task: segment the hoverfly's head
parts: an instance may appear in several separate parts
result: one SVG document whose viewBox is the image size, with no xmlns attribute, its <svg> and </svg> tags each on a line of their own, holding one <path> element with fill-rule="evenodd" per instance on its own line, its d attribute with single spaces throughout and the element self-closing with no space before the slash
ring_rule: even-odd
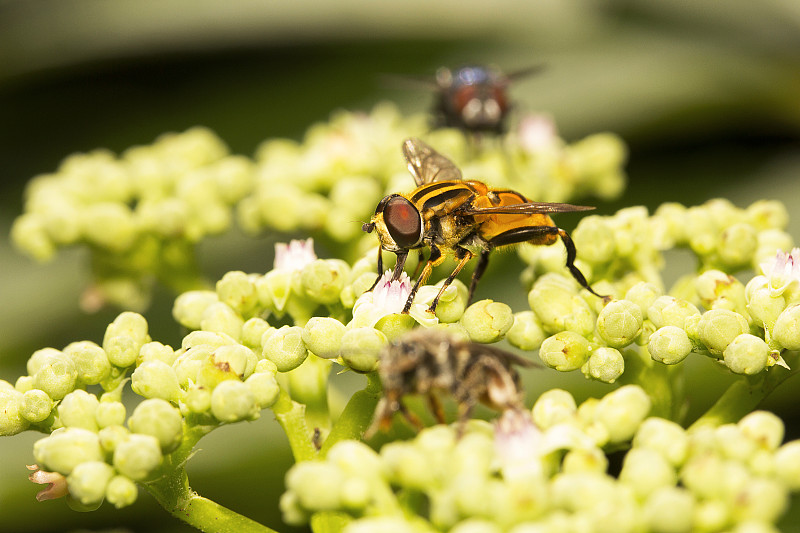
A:
<svg viewBox="0 0 800 533">
<path fill-rule="evenodd" d="M 423 233 L 423 220 L 421 214 L 411 201 L 400 195 L 393 194 L 381 199 L 370 222 L 363 224 L 362 230 L 370 234 L 374 229 L 378 235 L 382 248 L 387 251 L 398 252 L 416 248 L 422 245 Z"/>
</svg>

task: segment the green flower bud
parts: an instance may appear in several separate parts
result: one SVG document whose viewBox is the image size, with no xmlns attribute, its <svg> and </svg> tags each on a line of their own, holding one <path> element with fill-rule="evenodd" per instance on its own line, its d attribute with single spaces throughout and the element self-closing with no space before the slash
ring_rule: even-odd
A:
<svg viewBox="0 0 800 533">
<path fill-rule="evenodd" d="M 38 261 L 42 262 L 50 260 L 55 255 L 56 247 L 44 226 L 44 221 L 41 216 L 31 213 L 25 213 L 15 219 L 11 229 L 11 240 L 14 245 Z"/>
<path fill-rule="evenodd" d="M 265 340 L 263 347 L 263 355 L 277 366 L 279 372 L 287 372 L 296 368 L 305 361 L 308 355 L 308 351 L 303 341 L 303 328 L 296 326 L 282 326 Z"/>
<path fill-rule="evenodd" d="M 226 272 L 216 285 L 216 290 L 217 296 L 220 302 L 224 303 L 240 315 L 244 315 L 250 312 L 258 303 L 258 296 L 254 285 L 250 277 L 246 273 L 239 271 Z"/>
<path fill-rule="evenodd" d="M 669 296 L 660 296 L 652 303 L 647 312 L 648 319 L 658 328 L 670 325 L 683 328 L 686 318 L 692 315 L 699 314 L 698 309 L 690 302 Z"/>
<path fill-rule="evenodd" d="M 242 329 L 242 344 L 252 349 L 261 350 L 262 346 L 261 341 L 264 333 L 271 329 L 275 330 L 267 321 L 259 317 L 253 317 L 244 322 Z"/>
<path fill-rule="evenodd" d="M 222 302 L 217 302 L 207 306 L 201 318 L 200 325 L 203 330 L 208 331 L 224 333 L 235 339 L 240 339 L 244 322 L 241 316 L 228 305 Z"/>
<path fill-rule="evenodd" d="M 744 466 L 735 461 L 724 459 L 719 454 L 709 453 L 692 455 L 681 470 L 681 483 L 699 498 L 736 498 L 740 490 L 751 481 L 751 477 Z"/>
<path fill-rule="evenodd" d="M 590 349 L 589 341 L 577 333 L 570 331 L 562 331 L 544 340 L 539 350 L 539 357 L 546 365 L 560 371 L 569 371 L 578 369 L 588 360 Z"/>
<path fill-rule="evenodd" d="M 118 509 L 131 505 L 135 502 L 138 496 L 138 489 L 135 483 L 129 478 L 123 475 L 115 475 L 107 484 L 105 497 L 107 501 Z"/>
<path fill-rule="evenodd" d="M 146 361 L 161 361 L 169 365 L 173 364 L 177 356 L 177 355 L 171 346 L 163 344 L 159 342 L 153 341 L 145 344 L 141 347 L 137 361 L 137 365 L 138 365 Z"/>
<path fill-rule="evenodd" d="M 183 437 L 182 418 L 180 412 L 167 401 L 160 399 L 149 399 L 140 403 L 134 410 L 128 422 L 128 426 L 133 433 L 151 435 L 157 438 L 163 452 L 168 453 L 177 448 Z"/>
<path fill-rule="evenodd" d="M 236 340 L 224 332 L 200 331 L 194 331 L 185 336 L 182 342 L 182 348 L 185 350 L 199 346 L 205 346 L 214 348 L 222 346 L 238 344 Z"/>
<path fill-rule="evenodd" d="M 273 373 L 254 373 L 245 380 L 245 384 L 250 390 L 254 396 L 256 402 L 261 409 L 271 407 L 277 401 L 280 389 Z"/>
<path fill-rule="evenodd" d="M 128 439 L 118 443 L 113 454 L 113 465 L 119 473 L 137 482 L 145 479 L 162 463 L 162 454 L 159 441 L 155 436 L 132 433 Z"/>
<path fill-rule="evenodd" d="M 126 412 L 124 404 L 118 401 L 102 401 L 102 399 L 95 412 L 95 419 L 99 428 L 103 428 L 111 426 L 121 425 L 125 422 Z"/>
<path fill-rule="evenodd" d="M 576 247 L 580 252 L 581 258 L 594 264 L 605 263 L 611 260 L 612 256 L 616 250 L 616 245 L 614 237 L 614 231 L 607 219 L 598 215 L 590 215 L 582 218 L 572 234 Z"/>
<path fill-rule="evenodd" d="M 435 313 L 440 323 L 453 323 L 459 321 L 463 315 L 467 306 L 468 289 L 460 280 L 456 279 L 445 290 L 440 297 Z M 436 284 L 436 287 L 441 287 L 444 281 L 444 279 Z"/>
<path fill-rule="evenodd" d="M 610 442 L 615 443 L 623 442 L 631 439 L 641 423 L 645 419 L 651 408 L 651 400 L 641 387 L 634 385 L 626 385 L 602 397 L 598 403 L 594 415 L 595 419 L 608 429 Z"/>
<path fill-rule="evenodd" d="M 736 495 L 736 504 L 733 508 L 733 518 L 738 522 L 745 522 L 749 520 L 759 521 L 769 524 L 776 522 L 785 511 L 789 504 L 789 497 L 787 489 L 779 482 L 772 479 L 756 477 L 749 480 Z"/>
<path fill-rule="evenodd" d="M 781 229 L 786 227 L 788 223 L 789 217 L 786 207 L 782 202 L 775 200 L 766 200 L 762 199 L 754 202 L 745 209 L 745 217 L 747 222 L 753 225 L 756 229 L 763 230 L 773 228 Z"/>
<path fill-rule="evenodd" d="M 94 385 L 102 382 L 108 377 L 111 371 L 111 365 L 105 351 L 95 343 L 90 341 L 72 342 L 64 348 L 63 354 L 72 360 L 77 372 L 77 380 L 86 385 Z"/>
<path fill-rule="evenodd" d="M 680 363 L 690 354 L 693 348 L 691 341 L 684 330 L 675 326 L 664 326 L 655 331 L 650 337 L 648 343 L 648 350 L 653 360 L 669 365 Z"/>
<path fill-rule="evenodd" d="M 567 330 L 575 332 L 581 335 L 588 335 L 593 332 L 596 320 L 594 314 L 589 306 L 583 299 L 576 295 L 574 290 L 567 280 L 557 275 L 545 275 L 540 278 L 529 293 L 528 298 L 529 305 L 541 322 L 546 332 L 553 333 Z"/>
<path fill-rule="evenodd" d="M 65 426 L 83 428 L 95 432 L 99 429 L 96 422 L 95 414 L 99 405 L 99 401 L 96 396 L 80 389 L 72 392 L 66 395 L 58 406 L 57 409 L 60 421 Z"/>
<path fill-rule="evenodd" d="M 800 350 L 800 304 L 793 304 L 781 312 L 776 321 L 772 331 L 773 339 L 786 349 L 791 350 Z"/>
<path fill-rule="evenodd" d="M 658 452 L 674 466 L 679 467 L 687 458 L 689 447 L 689 437 L 682 427 L 676 423 L 662 418 L 652 417 L 644 420 L 638 429 L 633 439 L 633 446 L 639 448 L 647 448 Z"/>
<path fill-rule="evenodd" d="M 279 506 L 283 521 L 290 525 L 297 526 L 301 526 L 309 523 L 311 513 L 301 507 L 298 495 L 294 492 L 290 491 L 286 491 L 281 496 L 279 500 Z M 349 527 L 352 529 L 354 524 L 360 524 L 370 519 L 364 519 L 351 523 Z"/>
<path fill-rule="evenodd" d="M 393 313 L 383 317 L 375 323 L 375 329 L 381 332 L 386 336 L 388 341 L 393 342 L 412 329 L 416 324 L 415 318 L 407 314 Z"/>
<path fill-rule="evenodd" d="M 188 390 L 185 396 L 184 403 L 186 407 L 190 412 L 197 413 L 203 413 L 209 410 L 211 406 L 211 391 L 205 388 L 199 387 L 195 387 Z"/>
<path fill-rule="evenodd" d="M 424 450 L 401 442 L 393 442 L 382 447 L 380 454 L 387 471 L 388 478 L 391 482 L 401 486 L 423 491 L 428 487 L 435 486 L 435 470 Z"/>
<path fill-rule="evenodd" d="M 720 453 L 726 458 L 733 459 L 744 464 L 756 451 L 756 444 L 745 436 L 736 424 L 729 423 L 722 425 L 714 429 L 714 434 L 716 445 L 716 451 Z"/>
<path fill-rule="evenodd" d="M 633 342 L 634 338 L 639 334 L 643 323 L 643 316 L 640 308 L 633 302 L 625 300 L 616 300 L 607 304 L 599 313 L 597 323 L 598 332 L 603 339 L 610 347 L 623 347 Z"/>
<path fill-rule="evenodd" d="M 777 477 L 784 483 L 789 490 L 796 491 L 800 490 L 800 440 L 793 440 L 778 448 L 775 454 L 776 472 Z"/>
<path fill-rule="evenodd" d="M 116 253 L 127 251 L 131 248 L 138 236 L 135 218 L 131 210 L 125 205 L 118 203 L 108 203 L 105 202 L 87 205 L 79 212 L 82 233 L 85 239 L 91 243 Z"/>
<path fill-rule="evenodd" d="M 173 402 L 177 402 L 181 395 L 180 387 L 177 374 L 173 367 L 159 360 L 147 361 L 138 366 L 131 376 L 131 387 L 134 392 L 146 398 L 158 398 Z"/>
<path fill-rule="evenodd" d="M 53 400 L 43 391 L 38 389 L 32 389 L 23 393 L 19 406 L 19 415 L 29 422 L 34 423 L 42 422 L 49 417 L 52 411 L 54 404 Z M 8 409 L 5 405 L 0 411 L 4 411 Z M 0 397 L 4 394 L 0 390 Z M 0 434 L 4 435 L 4 433 L 0 430 Z"/>
<path fill-rule="evenodd" d="M 723 230 L 719 235 L 719 241 L 717 245 L 717 253 L 721 262 L 729 268 L 733 268 L 746 266 L 750 262 L 757 247 L 757 230 L 749 224 L 741 222 L 732 225 Z"/>
<path fill-rule="evenodd" d="M 613 383 L 621 376 L 624 371 L 624 359 L 621 353 L 617 349 L 608 347 L 599 347 L 592 352 L 587 361 L 581 368 L 582 371 L 586 377 L 607 383 Z"/>
<path fill-rule="evenodd" d="M 772 329 L 777 319 L 786 307 L 786 301 L 783 295 L 773 295 L 769 288 L 765 285 L 764 287 L 756 289 L 749 293 L 747 304 L 747 310 L 757 326 L 767 329 Z"/>
<path fill-rule="evenodd" d="M 643 513 L 647 530 L 653 533 L 688 533 L 692 531 L 695 501 L 691 494 L 684 489 L 676 487 L 659 487 L 651 493 L 644 504 Z"/>
<path fill-rule="evenodd" d="M 151 341 L 148 331 L 148 325 L 146 319 L 140 314 L 132 312 L 123 312 L 115 318 L 115 320 L 107 327 L 105 335 L 107 337 L 125 336 L 134 339 L 140 346 Z"/>
<path fill-rule="evenodd" d="M 341 352 L 341 356 L 344 363 L 350 368 L 358 372 L 367 373 L 377 369 L 381 350 L 387 345 L 388 341 L 385 335 L 381 332 L 373 328 L 365 327 L 357 327 L 359 328 L 348 329 L 342 337 Z"/>
<path fill-rule="evenodd" d="M 26 364 L 27 371 L 30 376 L 34 375 L 42 368 L 49 365 L 55 359 L 63 358 L 62 352 L 54 348 L 48 347 L 35 351 L 28 360 Z"/>
<path fill-rule="evenodd" d="M 663 294 L 663 291 L 651 283 L 644 282 L 643 281 L 635 284 L 627 291 L 623 299 L 634 303 L 641 309 L 643 318 L 647 317 L 647 311 L 657 298 Z"/>
<path fill-rule="evenodd" d="M 777 450 L 783 440 L 785 431 L 783 421 L 777 416 L 771 412 L 758 410 L 745 415 L 737 424 L 743 434 L 756 443 L 760 448 L 772 451 Z"/>
<path fill-rule="evenodd" d="M 218 368 L 234 375 L 239 379 L 247 378 L 253 372 L 258 361 L 258 359 L 254 352 L 245 346 L 237 344 L 218 347 L 214 352 L 212 358 L 214 365 Z"/>
<path fill-rule="evenodd" d="M 33 376 L 33 387 L 44 391 L 54 400 L 60 400 L 75 388 L 77 377 L 77 371 L 72 361 L 60 352 L 55 352 L 59 355 L 50 355 L 43 358 L 37 358 L 37 364 L 31 365 L 29 360 L 29 366 L 39 367 Z"/>
<path fill-rule="evenodd" d="M 101 503 L 105 496 L 107 486 L 114 474 L 114 470 L 112 466 L 102 461 L 89 461 L 77 465 L 67 478 L 67 482 L 70 495 L 84 505 L 92 505 Z"/>
<path fill-rule="evenodd" d="M 306 323 L 302 333 L 302 339 L 308 349 L 317 356 L 328 359 L 336 359 L 339 355 L 341 344 L 341 340 L 345 332 L 345 326 L 339 321 L 333 318 L 327 317 L 313 317 Z"/>
<path fill-rule="evenodd" d="M 273 270 L 256 280 L 255 284 L 259 297 L 259 301 L 266 307 L 279 311 L 283 311 L 287 301 L 292 293 L 293 278 L 296 278 L 296 273 L 284 270 Z"/>
<path fill-rule="evenodd" d="M 645 498 L 657 489 L 674 486 L 677 481 L 677 474 L 672 464 L 656 451 L 645 448 L 633 448 L 626 454 L 619 477 L 620 481 L 630 486 L 639 498 Z"/>
<path fill-rule="evenodd" d="M 109 361 L 117 367 L 124 368 L 134 365 L 138 356 L 141 346 L 134 338 L 127 336 L 118 336 L 108 337 L 104 339 L 103 347 L 107 355 Z"/>
<path fill-rule="evenodd" d="M 483 343 L 490 343 L 499 341 L 511 327 L 513 323 L 513 313 L 508 305 L 487 299 L 475 303 L 466 309 L 459 322 L 468 332 L 472 341 Z"/>
<path fill-rule="evenodd" d="M 562 464 L 562 472 L 567 473 L 578 473 L 585 472 L 601 474 L 607 471 L 608 467 L 608 460 L 606 456 L 600 448 L 591 447 L 593 448 L 576 448 L 568 451 L 564 457 Z"/>
<path fill-rule="evenodd" d="M 102 461 L 104 455 L 99 442 L 98 435 L 91 431 L 82 428 L 70 427 L 57 430 L 50 435 L 34 443 L 34 456 L 38 465 L 44 470 L 57 472 L 64 475 L 69 475 L 78 464 L 89 461 Z"/>
<path fill-rule="evenodd" d="M 704 312 L 698 325 L 698 329 L 701 342 L 708 348 L 711 353 L 716 355 L 722 354 L 725 349 L 738 335 L 749 332 L 749 326 L 746 319 L 741 315 L 732 311 L 721 309 L 714 309 Z"/>
<path fill-rule="evenodd" d="M 173 316 L 177 322 L 187 328 L 198 331 L 201 327 L 201 321 L 207 307 L 219 301 L 216 292 L 208 290 L 194 290 L 180 294 L 176 299 L 172 311 Z"/>
<path fill-rule="evenodd" d="M 24 394 L 24 393 L 34 389 L 33 385 L 34 381 L 32 376 L 19 376 L 12 389 Z M 4 383 L 1 379 L 0 383 Z"/>
<path fill-rule="evenodd" d="M 29 421 L 23 417 L 23 394 L 13 389 L 10 385 L 5 382 L 0 381 L 0 385 L 6 383 L 8 387 L 0 387 L 0 436 L 9 436 L 17 434 L 27 429 L 29 425 Z"/>
<path fill-rule="evenodd" d="M 695 529 L 701 532 L 723 531 L 730 522 L 730 516 L 731 510 L 725 501 L 717 499 L 695 501 L 695 508 L 693 520 Z"/>
<path fill-rule="evenodd" d="M 338 302 L 344 286 L 349 276 L 349 265 L 342 260 L 328 260 L 318 259 L 305 266 L 301 274 L 301 282 L 306 295 L 317 303 L 330 305 Z"/>
<path fill-rule="evenodd" d="M 341 488 L 341 502 L 343 507 L 349 511 L 362 511 L 368 504 L 372 498 L 371 485 L 365 480 L 358 477 L 351 477 L 346 479 Z"/>
<path fill-rule="evenodd" d="M 748 333 L 744 333 L 735 337 L 723 351 L 723 358 L 726 365 L 733 373 L 751 375 L 760 372 L 766 368 L 769 359 L 770 351 L 769 347 L 764 340 Z"/>
<path fill-rule="evenodd" d="M 384 468 L 379 455 L 367 445 L 359 441 L 351 440 L 341 440 L 331 447 L 326 456 L 326 460 L 338 468 L 347 475 L 374 478 L 379 478 Z"/>
<path fill-rule="evenodd" d="M 295 464 L 288 472 L 286 478 L 286 489 L 298 495 L 300 506 L 306 509 L 317 511 L 333 511 L 338 509 L 341 503 L 340 494 L 345 478 L 341 471 L 333 465 L 326 462 L 306 461 Z"/>
<path fill-rule="evenodd" d="M 253 419 L 257 417 L 259 412 L 259 407 L 256 403 L 256 397 L 249 387 L 240 381 L 234 380 L 227 380 L 219 384 L 213 391 L 211 395 L 211 411 L 215 418 L 221 422 L 226 422 L 230 423 L 248 419 Z"/>
<path fill-rule="evenodd" d="M 111 425 L 100 430 L 97 435 L 100 445 L 105 452 L 111 454 L 120 443 L 128 439 L 130 435 L 130 431 L 122 425 Z"/>
<path fill-rule="evenodd" d="M 551 389 L 542 393 L 532 408 L 532 414 L 534 423 L 540 428 L 544 430 L 557 424 L 574 420 L 577 412 L 577 406 L 573 397 L 568 391 L 560 389 Z"/>
<path fill-rule="evenodd" d="M 538 349 L 546 337 L 543 327 L 533 311 L 523 311 L 514 314 L 514 321 L 506 336 L 510 344 L 526 351 L 532 351 Z"/>
</svg>

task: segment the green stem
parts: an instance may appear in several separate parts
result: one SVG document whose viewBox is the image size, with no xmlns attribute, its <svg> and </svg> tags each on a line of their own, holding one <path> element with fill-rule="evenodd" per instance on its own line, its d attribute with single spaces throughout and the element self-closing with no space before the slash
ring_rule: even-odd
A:
<svg viewBox="0 0 800 533">
<path fill-rule="evenodd" d="M 305 405 L 306 422 L 308 426 L 326 432 L 330 429 L 331 424 L 327 393 L 328 378 L 332 361 L 309 354 L 306 360 L 296 369 L 287 374 L 290 394 L 291 398 L 301 404 Z"/>
<path fill-rule="evenodd" d="M 145 488 L 158 502 L 166 510 L 173 516 L 201 531 L 220 533 L 277 533 L 271 529 L 197 494 L 190 488 L 187 475 L 184 467 L 197 441 L 211 430 L 213 426 L 196 426 L 191 428 L 187 428 L 183 442 L 177 450 L 166 457 L 164 463 L 160 469 L 158 478 L 143 484 Z"/>
<path fill-rule="evenodd" d="M 690 430 L 705 426 L 715 427 L 727 423 L 734 423 L 753 410 L 779 385 L 798 371 L 775 366 L 768 371 L 754 376 L 744 376 L 732 383 L 712 407 L 689 427 Z M 797 365 L 797 354 L 795 354 L 790 365 L 794 369 Z"/>
<path fill-rule="evenodd" d="M 373 372 L 366 375 L 367 379 L 367 384 L 365 388 L 353 394 L 325 441 L 319 453 L 324 457 L 328 450 L 337 442 L 347 439 L 360 439 L 372 420 L 382 389 L 377 373 Z"/>
<path fill-rule="evenodd" d="M 317 452 L 313 445 L 311 432 L 308 428 L 305 417 L 305 406 L 294 401 L 285 390 L 281 389 L 279 397 L 277 401 L 272 408 L 277 420 L 283 428 L 287 436 L 296 463 L 297 462 L 315 459 L 317 456 Z"/>
<path fill-rule="evenodd" d="M 625 371 L 619 381 L 623 384 L 635 384 L 640 386 L 646 391 L 652 402 L 651 415 L 673 420 L 679 420 L 684 410 L 684 384 L 685 378 L 683 364 L 667 365 L 653 361 L 645 345 L 637 350 L 625 350 Z"/>
</svg>

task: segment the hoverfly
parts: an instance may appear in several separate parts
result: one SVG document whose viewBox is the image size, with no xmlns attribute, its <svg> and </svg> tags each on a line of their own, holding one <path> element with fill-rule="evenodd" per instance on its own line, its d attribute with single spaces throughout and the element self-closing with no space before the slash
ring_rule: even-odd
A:
<svg viewBox="0 0 800 533">
<path fill-rule="evenodd" d="M 470 65 L 453 70 L 443 67 L 438 69 L 436 75 L 436 87 L 438 91 L 434 106 L 435 127 L 453 127 L 473 134 L 490 133 L 500 135 L 505 133 L 507 116 L 512 106 L 508 96 L 509 82 L 541 70 L 541 65 L 507 74 L 502 73 L 497 67 Z"/>
<path fill-rule="evenodd" d="M 433 413 L 439 423 L 445 423 L 444 413 L 436 393 L 450 393 L 458 406 L 458 418 L 461 432 L 473 409 L 479 402 L 501 411 L 510 410 L 524 410 L 524 394 L 521 388 L 519 376 L 513 365 L 526 367 L 539 366 L 532 361 L 488 345 L 458 340 L 443 332 L 420 328 L 407 333 L 396 342 L 389 345 L 382 352 L 378 370 L 383 388 L 383 395 L 376 408 L 374 420 L 364 436 L 368 438 L 378 430 L 387 430 L 395 413 L 399 412 L 418 430 L 424 425 L 402 402 L 403 397 L 410 394 L 425 395 Z"/>
<path fill-rule="evenodd" d="M 462 179 L 460 170 L 448 159 L 417 138 L 404 140 L 402 150 L 409 169 L 418 187 L 408 195 L 390 194 L 380 201 L 370 221 L 363 224 L 362 230 L 370 234 L 375 229 L 380 242 L 378 253 L 378 278 L 371 289 L 376 285 L 383 272 L 382 250 L 393 252 L 398 256 L 392 279 L 399 279 L 410 250 L 418 249 L 421 261 L 424 247 L 430 248 L 430 255 L 405 304 L 403 313 L 408 313 L 418 288 L 428 280 L 433 268 L 444 261 L 446 254 L 454 255 L 458 263 L 441 288 L 429 307 L 430 313 L 434 311 L 443 292 L 472 257 L 479 256 L 469 287 L 468 304 L 480 278 L 486 269 L 490 253 L 494 248 L 526 242 L 537 245 L 551 245 L 560 237 L 567 250 L 566 267 L 581 286 L 598 297 L 605 298 L 595 292 L 575 265 L 576 249 L 567 232 L 557 227 L 548 214 L 590 210 L 595 208 L 561 203 L 531 202 L 520 193 L 507 189 L 494 189 L 479 181 Z"/>
</svg>

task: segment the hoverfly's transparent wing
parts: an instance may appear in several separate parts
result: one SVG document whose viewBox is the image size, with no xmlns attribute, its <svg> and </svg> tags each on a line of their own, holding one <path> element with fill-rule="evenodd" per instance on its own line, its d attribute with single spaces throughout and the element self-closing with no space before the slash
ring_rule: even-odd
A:
<svg viewBox="0 0 800 533">
<path fill-rule="evenodd" d="M 459 211 L 460 214 L 469 215 L 477 215 L 482 214 L 486 215 L 493 214 L 544 214 L 570 212 L 593 210 L 596 207 L 588 206 L 582 206 L 563 203 L 531 202 L 527 203 L 490 207 L 467 208 Z"/>
<path fill-rule="evenodd" d="M 542 72 L 545 68 L 545 64 L 538 64 L 507 73 L 505 76 L 507 80 L 512 81 L 521 79 L 529 76 L 538 74 Z"/>
<path fill-rule="evenodd" d="M 451 180 L 462 180 L 461 172 L 454 163 L 417 138 L 410 138 L 405 140 L 402 146 L 403 154 L 407 162 L 408 168 L 418 186 L 436 181 Z"/>
</svg>

